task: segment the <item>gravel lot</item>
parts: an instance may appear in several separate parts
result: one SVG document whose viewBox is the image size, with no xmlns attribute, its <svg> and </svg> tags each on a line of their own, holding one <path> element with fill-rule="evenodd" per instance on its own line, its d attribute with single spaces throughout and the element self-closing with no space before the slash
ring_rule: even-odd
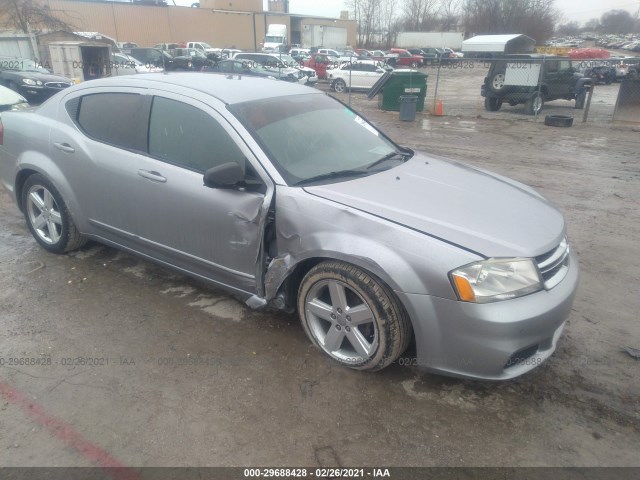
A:
<svg viewBox="0 0 640 480">
<path fill-rule="evenodd" d="M 237 465 L 388 466 L 640 466 L 640 363 L 621 349 L 627 347 L 640 348 L 640 241 L 640 141 L 637 130 L 593 122 L 566 129 L 551 128 L 510 111 L 438 118 L 419 114 L 415 122 L 399 123 L 397 113 L 382 112 L 361 94 L 353 94 L 352 104 L 401 144 L 496 171 L 535 187 L 566 213 L 570 242 L 581 258 L 582 280 L 574 308 L 556 353 L 541 367 L 518 379 L 500 384 L 448 379 L 396 364 L 377 374 L 358 373 L 336 366 L 311 347 L 295 317 L 274 311 L 252 311 L 224 293 L 124 253 L 94 243 L 64 257 L 47 254 L 31 237 L 19 212 L 5 193 L 0 194 L 0 353 L 5 360 L 0 367 L 0 466 L 88 466 L 108 457 L 128 466 L 232 466 Z M 51 358 L 51 365 L 9 365 L 8 358 Z M 475 69 L 464 82 L 475 82 L 474 101 L 478 101 L 482 73 Z M 89 455 L 86 442 L 99 449 L 101 457 Z M 76 359 L 98 359 L 92 366 Z"/>
</svg>

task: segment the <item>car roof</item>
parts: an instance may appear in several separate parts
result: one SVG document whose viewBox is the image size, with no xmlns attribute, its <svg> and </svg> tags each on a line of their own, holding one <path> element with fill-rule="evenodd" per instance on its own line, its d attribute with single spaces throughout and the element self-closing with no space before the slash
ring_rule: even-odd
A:
<svg viewBox="0 0 640 480">
<path fill-rule="evenodd" d="M 382 62 L 378 60 L 372 60 L 353 58 L 355 59 L 351 62 L 345 62 L 345 65 L 348 65 L 349 63 L 356 64 L 365 64 L 377 66 L 377 65 L 382 64 Z"/>
<path fill-rule="evenodd" d="M 92 80 L 70 88 L 75 90 L 94 87 L 136 87 L 159 88 L 163 85 L 178 86 L 205 93 L 227 104 L 233 104 L 256 100 L 293 95 L 312 94 L 324 94 L 321 91 L 295 83 L 283 81 L 274 81 L 267 79 L 247 76 L 243 76 L 240 80 L 236 77 L 232 78 L 225 76 L 215 76 L 204 73 L 194 72 L 166 72 L 164 73 L 150 73 L 142 75 L 131 75 Z"/>
</svg>

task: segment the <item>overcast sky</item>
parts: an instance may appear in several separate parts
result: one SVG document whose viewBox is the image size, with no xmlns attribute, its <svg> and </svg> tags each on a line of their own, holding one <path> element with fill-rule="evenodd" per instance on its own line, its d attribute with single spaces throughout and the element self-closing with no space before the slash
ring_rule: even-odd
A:
<svg viewBox="0 0 640 480">
<path fill-rule="evenodd" d="M 566 23 L 570 21 L 576 21 L 583 23 L 593 18 L 600 18 L 604 12 L 614 9 L 624 9 L 628 11 L 633 15 L 640 9 L 640 0 L 556 0 L 556 7 L 562 12 L 563 16 L 561 23 Z M 344 0 L 290 0 L 290 13 L 324 16 L 338 18 L 341 10 L 345 10 Z M 175 4 L 183 6 L 189 6 L 197 0 L 175 0 Z M 267 10 L 267 0 L 264 0 L 264 9 Z M 173 4 L 173 0 L 168 0 L 169 5 Z"/>
<path fill-rule="evenodd" d="M 630 13 L 635 14 L 640 6 L 640 0 L 633 1 L 629 0 L 582 0 L 578 1 L 574 0 L 556 0 L 556 7 L 563 12 L 564 18 L 563 23 L 574 20 L 583 23 L 594 17 L 599 18 L 603 13 L 612 9 L 627 9 Z M 333 17 L 338 17 L 341 10 L 345 10 L 344 1 L 340 0 L 290 0 L 290 9 L 291 13 L 326 16 Z M 268 4 L 265 0 L 265 9 Z"/>
</svg>

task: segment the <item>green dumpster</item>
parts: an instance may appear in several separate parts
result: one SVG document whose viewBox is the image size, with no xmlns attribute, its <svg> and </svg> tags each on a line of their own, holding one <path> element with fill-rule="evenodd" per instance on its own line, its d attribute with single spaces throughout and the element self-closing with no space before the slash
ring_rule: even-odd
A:
<svg viewBox="0 0 640 480">
<path fill-rule="evenodd" d="M 416 111 L 424 111 L 424 100 L 426 96 L 427 82 L 428 75 L 424 73 L 410 70 L 394 70 L 384 84 L 382 88 L 382 94 L 378 96 L 378 105 L 382 110 L 391 111 L 400 111 L 401 96 L 410 95 L 417 95 L 417 100 Z"/>
</svg>

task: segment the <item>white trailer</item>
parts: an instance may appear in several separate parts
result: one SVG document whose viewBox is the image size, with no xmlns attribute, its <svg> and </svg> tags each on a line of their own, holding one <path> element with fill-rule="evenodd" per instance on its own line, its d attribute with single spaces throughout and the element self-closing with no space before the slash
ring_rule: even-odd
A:
<svg viewBox="0 0 640 480">
<path fill-rule="evenodd" d="M 458 51 L 462 46 L 464 38 L 464 33 L 460 32 L 401 32 L 397 34 L 396 46 L 402 48 L 409 48 L 413 47 L 418 48 L 428 47 L 437 48 L 443 48 L 447 47 Z"/>
<path fill-rule="evenodd" d="M 341 49 L 347 46 L 348 39 L 347 29 L 343 27 L 337 27 L 322 25 L 312 25 L 306 24 L 302 26 L 302 36 L 301 34 L 302 45 L 306 47 L 323 47 Z"/>
</svg>

